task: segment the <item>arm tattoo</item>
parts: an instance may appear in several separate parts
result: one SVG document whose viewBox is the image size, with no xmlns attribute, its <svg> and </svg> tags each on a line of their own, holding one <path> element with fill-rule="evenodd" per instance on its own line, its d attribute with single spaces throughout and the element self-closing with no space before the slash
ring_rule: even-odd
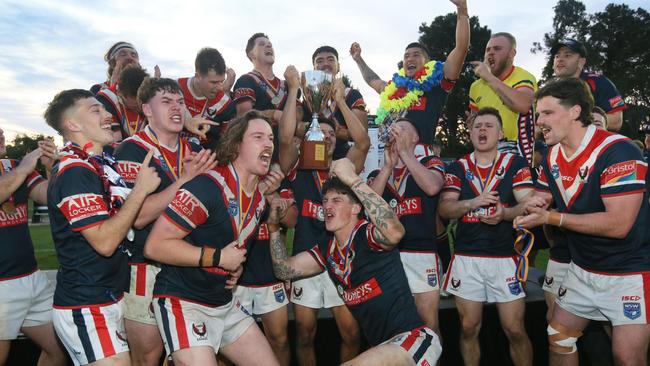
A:
<svg viewBox="0 0 650 366">
<path fill-rule="evenodd" d="M 279 232 L 272 232 L 270 238 L 270 250 L 273 266 L 274 273 L 277 278 L 281 280 L 291 280 L 303 276 L 302 272 L 291 267 L 287 253 L 285 244 L 281 238 Z"/>
<path fill-rule="evenodd" d="M 370 192 L 361 189 L 362 184 L 355 184 L 352 189 L 359 199 L 362 205 L 379 231 L 383 232 L 389 228 L 389 221 L 398 220 L 397 216 L 387 203 L 376 193 L 369 187 Z M 385 239 L 385 237 L 382 233 L 381 238 Z"/>
<path fill-rule="evenodd" d="M 373 231 L 373 236 L 374 238 L 376 243 L 385 246 L 393 247 L 395 245 L 391 243 L 388 240 L 381 232 L 376 226 Z"/>
<path fill-rule="evenodd" d="M 375 80 L 381 80 L 379 76 L 367 65 L 363 59 L 359 59 L 358 64 L 359 68 L 364 79 L 368 84 Z"/>
</svg>

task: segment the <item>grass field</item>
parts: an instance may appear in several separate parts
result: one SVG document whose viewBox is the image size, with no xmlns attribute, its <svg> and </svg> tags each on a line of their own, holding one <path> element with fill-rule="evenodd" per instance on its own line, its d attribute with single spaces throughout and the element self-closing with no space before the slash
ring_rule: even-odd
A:
<svg viewBox="0 0 650 366">
<path fill-rule="evenodd" d="M 30 231 L 34 245 L 36 258 L 41 269 L 58 269 L 58 262 L 54 248 L 49 225 L 44 225 L 30 225 Z M 534 267 L 545 270 L 548 259 L 548 249 L 538 251 Z M 292 243 L 293 239 L 293 231 L 291 230 L 288 234 L 287 238 L 289 243 Z M 291 244 L 288 244 L 290 254 Z"/>
</svg>

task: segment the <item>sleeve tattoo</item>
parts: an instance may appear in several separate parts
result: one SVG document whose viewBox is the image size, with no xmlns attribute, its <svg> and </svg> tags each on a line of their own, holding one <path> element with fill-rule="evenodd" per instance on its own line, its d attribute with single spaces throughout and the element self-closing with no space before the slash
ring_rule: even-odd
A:
<svg viewBox="0 0 650 366">
<path fill-rule="evenodd" d="M 303 276 L 303 273 L 293 268 L 290 263 L 285 244 L 277 231 L 271 234 L 270 241 L 271 248 L 270 249 L 274 273 L 277 278 L 281 280 L 291 280 Z"/>
</svg>

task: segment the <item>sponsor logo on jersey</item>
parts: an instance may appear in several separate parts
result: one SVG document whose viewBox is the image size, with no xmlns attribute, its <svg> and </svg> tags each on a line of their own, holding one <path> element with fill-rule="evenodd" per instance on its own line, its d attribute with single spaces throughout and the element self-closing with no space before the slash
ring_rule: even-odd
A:
<svg viewBox="0 0 650 366">
<path fill-rule="evenodd" d="M 634 159 L 630 161 L 627 161 L 618 163 L 610 166 L 605 170 L 601 176 L 601 184 L 610 184 L 619 182 L 632 181 L 637 179 L 637 163 Z"/>
<path fill-rule="evenodd" d="M 641 315 L 641 304 L 638 302 L 627 302 L 623 303 L 623 312 L 626 317 L 632 320 L 634 320 L 640 317 Z"/>
<path fill-rule="evenodd" d="M 208 215 L 207 210 L 199 200 L 190 192 L 185 189 L 180 189 L 177 194 L 170 204 L 170 208 L 178 215 L 182 218 L 193 228 L 204 223 L 207 219 Z"/>
<path fill-rule="evenodd" d="M 403 216 L 412 215 L 417 215 L 422 214 L 422 205 L 420 197 L 413 197 L 411 198 L 406 198 L 397 204 L 393 209 L 398 218 Z"/>
<path fill-rule="evenodd" d="M 0 228 L 10 227 L 28 223 L 28 211 L 27 204 L 17 204 L 15 213 L 8 213 L 0 209 Z"/>
<path fill-rule="evenodd" d="M 270 240 L 270 236 L 267 223 L 261 223 L 259 227 L 258 233 L 257 240 L 263 241 L 264 240 Z"/>
<path fill-rule="evenodd" d="M 462 217 L 462 221 L 468 223 L 478 223 L 482 217 L 487 216 L 493 215 L 496 211 L 496 205 L 492 205 L 487 207 L 480 207 L 470 211 Z"/>
<path fill-rule="evenodd" d="M 316 219 L 320 221 L 324 221 L 324 213 L 322 205 L 306 199 L 303 202 L 301 213 L 301 216 L 312 218 Z"/>
<path fill-rule="evenodd" d="M 117 168 L 118 172 L 123 178 L 126 182 L 131 184 L 135 183 L 139 170 L 141 166 L 141 163 L 129 161 L 118 161 Z"/>
<path fill-rule="evenodd" d="M 69 222 L 72 224 L 78 221 L 98 215 L 108 215 L 107 206 L 100 194 L 80 194 L 67 197 L 58 205 L 61 211 Z"/>
<path fill-rule="evenodd" d="M 416 110 L 423 111 L 426 109 L 427 99 L 425 96 L 421 96 L 409 109 L 410 110 Z"/>
<path fill-rule="evenodd" d="M 608 101 L 612 109 L 624 105 L 624 101 L 620 95 L 618 95 L 614 97 L 609 99 Z"/>
<path fill-rule="evenodd" d="M 207 328 L 204 322 L 200 324 L 192 323 L 192 331 L 195 336 L 197 340 L 206 340 L 207 338 L 206 334 L 207 332 Z"/>
<path fill-rule="evenodd" d="M 369 280 L 354 288 L 343 291 L 343 299 L 346 305 L 352 306 L 360 304 L 365 302 L 369 300 L 382 294 L 382 290 L 375 278 L 374 277 Z"/>
</svg>

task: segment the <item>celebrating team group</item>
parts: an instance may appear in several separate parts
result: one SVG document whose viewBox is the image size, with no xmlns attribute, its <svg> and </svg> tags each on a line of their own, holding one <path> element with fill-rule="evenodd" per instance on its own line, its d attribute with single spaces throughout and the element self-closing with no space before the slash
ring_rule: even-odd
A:
<svg viewBox="0 0 650 366">
<path fill-rule="evenodd" d="M 291 65 L 281 78 L 273 73 L 275 54 L 269 36 L 256 32 L 244 48 L 253 70 L 237 78 L 216 48 L 202 48 L 196 56 L 194 77 L 164 78 L 157 66 L 153 76 L 140 66 L 137 50 L 131 43 L 118 42 L 107 51 L 108 80 L 91 88 L 60 91 L 44 111 L 45 121 L 65 139 L 62 149 L 47 139 L 20 160 L 0 159 L 0 366 L 6 362 L 12 340 L 22 332 L 42 349 L 39 364 L 64 365 L 69 357 L 76 365 L 157 365 L 166 354 L 177 365 L 289 365 L 291 352 L 288 337 L 288 303 L 292 303 L 296 326 L 295 354 L 300 365 L 316 365 L 315 338 L 319 308 L 330 308 L 340 334 L 340 362 L 347 365 L 436 365 L 445 344 L 458 342 L 466 365 L 479 365 L 483 303 L 495 303 L 515 365 L 532 365 L 533 349 L 524 326 L 526 274 L 529 228 L 553 245 L 544 283 L 548 306 L 549 359 L 552 365 L 578 365 L 577 341 L 590 320 L 610 322 L 613 357 L 619 365 L 645 365 L 650 337 L 650 243 L 646 186 L 647 165 L 640 148 L 615 131 L 620 128 L 625 102 L 605 76 L 584 71 L 587 53 L 581 42 L 567 38 L 551 49 L 556 77 L 539 88 L 534 76 L 514 64 L 516 38 L 505 32 L 493 34 L 486 46 L 484 61 L 471 61 L 477 80 L 471 85 L 467 124 L 473 152 L 445 166 L 433 141 L 442 110 L 464 66 L 471 37 L 466 0 L 450 0 L 457 8 L 455 45 L 444 61 L 431 60 L 427 48 L 418 42 L 407 45 L 398 72 L 385 82 L 364 61 L 359 43 L 352 43 L 350 53 L 367 83 L 381 96 L 375 121 L 387 126 L 383 165 L 373 172 L 363 171 L 370 145 L 366 107 L 362 94 L 339 76 L 339 53 L 331 46 L 318 47 L 311 57 L 314 69 L 333 75 L 331 96 L 317 116 L 325 138 L 328 169 L 302 169 L 300 147 L 313 113 L 302 101 L 301 74 Z M 55 289 L 38 269 L 28 228 L 27 199 L 47 205 L 59 265 Z M 460 341 L 439 333 L 438 310 L 441 290 L 453 295 L 460 318 Z M 453 255 L 445 260 L 449 247 L 446 224 L 456 222 Z M 38 160 L 46 167 L 45 178 L 35 170 Z M 0 132 L 0 154 L 4 153 L 4 138 Z"/>
</svg>

